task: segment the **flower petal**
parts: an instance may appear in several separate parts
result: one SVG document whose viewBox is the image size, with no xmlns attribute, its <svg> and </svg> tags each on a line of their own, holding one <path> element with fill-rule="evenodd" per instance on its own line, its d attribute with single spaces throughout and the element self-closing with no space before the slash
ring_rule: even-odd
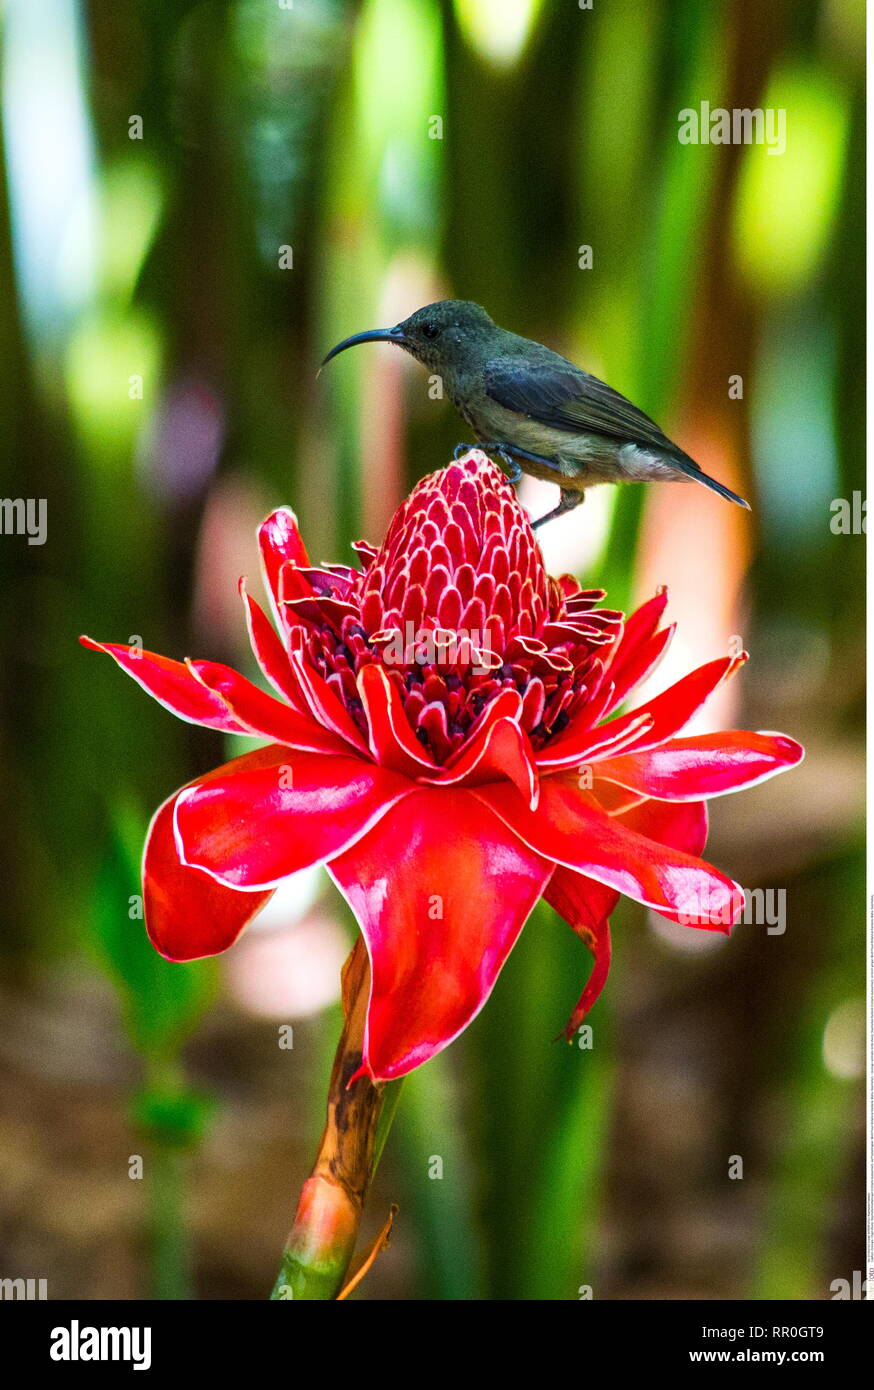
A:
<svg viewBox="0 0 874 1390">
<path fill-rule="evenodd" d="M 263 691 L 231 668 L 218 663 L 203 660 L 185 662 L 198 681 L 208 690 L 220 696 L 232 714 L 247 732 L 299 749 L 316 752 L 348 754 L 348 745 L 325 728 L 308 714 L 302 714 Z"/>
<path fill-rule="evenodd" d="M 415 736 L 405 712 L 400 694 L 380 665 L 372 663 L 363 667 L 358 676 L 358 687 L 369 726 L 371 752 L 378 763 L 413 778 L 423 773 L 436 772 L 438 767 L 427 754 Z"/>
<path fill-rule="evenodd" d="M 703 705 L 717 687 L 736 673 L 748 659 L 748 654 L 743 652 L 738 655 L 719 658 L 695 669 L 659 695 L 640 707 L 612 723 L 620 726 L 625 719 L 630 722 L 646 713 L 653 721 L 651 726 L 628 746 L 635 749 L 654 747 L 677 734 Z"/>
<path fill-rule="evenodd" d="M 253 652 L 265 676 L 281 696 L 296 707 L 297 696 L 292 679 L 287 652 L 276 632 L 260 605 L 248 593 L 245 579 L 241 578 L 239 582 L 239 590 L 244 603 L 248 634 Z"/>
<path fill-rule="evenodd" d="M 615 816 L 627 811 L 647 798 L 629 791 L 615 783 L 595 777 L 591 781 L 591 786 L 588 778 L 579 782 L 581 788 L 590 789 L 603 810 L 609 814 Z"/>
<path fill-rule="evenodd" d="M 657 630 L 668 601 L 667 589 L 663 588 L 625 618 L 620 638 L 607 665 L 605 680 L 610 681 L 614 687 L 604 713 L 608 713 L 620 705 L 631 691 L 657 666 L 672 638 L 675 625 L 661 632 Z"/>
<path fill-rule="evenodd" d="M 463 1030 L 484 1004 L 508 955 L 550 875 L 551 865 L 527 848 L 467 790 L 429 788 L 416 791 L 349 850 L 327 866 L 359 921 L 371 958 L 372 980 L 363 1067 L 380 1082 L 401 1076 L 439 1052 Z"/>
<path fill-rule="evenodd" d="M 669 802 L 657 800 L 645 800 L 625 810 L 617 817 L 623 825 L 659 843 L 670 846 L 696 857 L 702 853 L 706 843 L 708 831 L 708 815 L 706 802 Z"/>
<path fill-rule="evenodd" d="M 509 714 L 480 725 L 456 756 L 449 761 L 436 780 L 439 785 L 448 786 L 452 785 L 475 786 L 506 779 L 514 784 L 532 808 L 536 808 L 538 797 L 538 781 L 530 741 L 515 719 Z M 505 696 L 516 696 L 516 716 L 521 709 L 521 702 L 516 691 L 505 691 L 493 702 L 496 706 Z"/>
<path fill-rule="evenodd" d="M 351 716 L 338 697 L 321 675 L 309 662 L 301 652 L 293 649 L 290 654 L 290 665 L 298 702 L 302 708 L 308 709 L 323 727 L 340 737 L 356 751 L 369 757 L 368 746 Z"/>
<path fill-rule="evenodd" d="M 536 757 L 537 766 L 541 771 L 564 770 L 593 762 L 633 743 L 652 728 L 653 718 L 644 710 L 632 716 L 624 716 L 593 728 L 581 720 L 578 726 L 573 726 L 564 734 L 546 744 Z"/>
<path fill-rule="evenodd" d="M 285 627 L 285 618 L 281 610 L 280 595 L 280 576 L 283 566 L 287 563 L 306 567 L 311 563 L 300 535 L 296 515 L 289 507 L 281 507 L 268 516 L 259 528 L 258 535 L 262 564 L 267 590 L 270 595 L 275 616 L 281 628 Z"/>
<path fill-rule="evenodd" d="M 708 833 L 707 807 L 704 802 L 670 803 L 644 799 L 621 811 L 617 816 L 623 824 L 655 841 L 697 856 L 703 851 Z M 544 896 L 575 930 L 596 928 L 601 916 L 610 915 L 619 896 L 617 891 L 565 868 L 558 867 Z M 604 806 L 612 816 L 618 813 Z"/>
<path fill-rule="evenodd" d="M 183 864 L 203 869 L 233 888 L 271 888 L 291 873 L 340 853 L 376 823 L 394 803 L 415 790 L 407 779 L 360 759 L 298 752 L 284 745 L 271 745 L 261 765 L 238 769 L 181 791 L 174 810 L 177 842 Z"/>
<path fill-rule="evenodd" d="M 228 888 L 201 870 L 183 865 L 179 857 L 173 826 L 177 792 L 165 801 L 152 819 L 146 841 L 142 865 L 145 923 L 150 940 L 162 956 L 171 961 L 187 961 L 219 953 L 232 945 L 246 924 L 270 898 L 273 890 L 245 892 Z M 201 781 L 227 773 L 229 769 L 258 764 L 265 751 L 259 749 L 220 768 Z"/>
<path fill-rule="evenodd" d="M 582 939 L 594 956 L 593 969 L 563 1035 L 570 1040 L 598 998 L 605 984 L 609 970 L 611 953 L 609 918 L 620 896 L 616 890 L 563 866 L 558 866 L 543 896 Z M 707 834 L 707 816 L 705 803 L 669 803 L 661 801 L 643 801 L 621 815 L 622 823 L 658 842 L 697 856 L 703 850 Z"/>
<path fill-rule="evenodd" d="M 657 631 L 625 653 L 624 658 L 614 660 L 607 669 L 605 678 L 614 684 L 613 694 L 605 712 L 609 713 L 623 703 L 627 697 L 634 689 L 655 672 L 667 651 L 676 630 L 676 623 Z"/>
<path fill-rule="evenodd" d="M 537 754 L 537 765 L 542 769 L 567 769 L 584 762 L 594 762 L 620 751 L 653 747 L 673 737 L 692 717 L 722 681 L 734 674 L 747 659 L 747 653 L 736 656 L 716 659 L 688 674 L 663 693 L 637 709 L 592 728 L 580 726 L 571 728 L 560 738 L 549 743 Z"/>
<path fill-rule="evenodd" d="M 608 919 L 620 896 L 619 892 L 560 865 L 555 871 L 544 893 L 545 899 L 584 941 L 594 958 L 592 971 L 569 1020 L 563 1031 L 565 1037 L 570 1040 L 601 993 L 608 975 L 611 956 L 611 943 Z"/>
<path fill-rule="evenodd" d="M 100 643 L 83 635 L 79 641 L 89 649 L 108 653 L 144 689 L 169 710 L 186 721 L 229 732 L 246 734 L 253 732 L 231 710 L 223 697 L 203 684 L 186 664 L 136 647 L 119 644 Z"/>
<path fill-rule="evenodd" d="M 580 790 L 575 778 L 558 775 L 542 779 L 539 809 L 532 813 L 514 788 L 499 783 L 471 792 L 497 813 L 534 851 L 599 881 L 675 920 L 727 930 L 743 908 L 743 895 L 738 886 L 705 862 L 682 851 L 659 844 L 622 823 L 622 819 L 607 816 L 592 796 Z"/>
<path fill-rule="evenodd" d="M 647 642 L 656 632 L 668 602 L 668 590 L 663 588 L 626 617 L 620 640 L 616 648 L 610 665 L 611 675 L 620 671 L 641 645 Z"/>
<path fill-rule="evenodd" d="M 757 784 L 799 763 L 803 756 L 803 748 L 794 739 L 778 734 L 732 731 L 674 740 L 652 749 L 621 754 L 597 764 L 597 776 L 649 797 L 671 800 L 693 800 L 725 794 Z"/>
</svg>

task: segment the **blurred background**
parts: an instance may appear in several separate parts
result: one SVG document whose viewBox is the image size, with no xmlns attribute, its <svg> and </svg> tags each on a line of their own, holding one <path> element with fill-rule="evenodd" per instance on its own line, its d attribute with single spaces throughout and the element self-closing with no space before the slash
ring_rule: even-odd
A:
<svg viewBox="0 0 874 1390">
<path fill-rule="evenodd" d="M 753 660 L 707 711 L 708 725 L 783 729 L 808 745 L 801 770 L 713 806 L 708 856 L 771 907 L 723 940 L 623 907 L 614 920 L 615 964 L 586 1049 L 554 1045 L 591 965 L 586 949 L 544 906 L 531 919 L 487 1007 L 458 1043 L 407 1081 L 365 1222 L 372 1235 L 398 1200 L 396 1239 L 355 1296 L 373 1299 L 577 1299 L 588 1285 L 597 1299 L 825 1299 L 864 1266 L 863 482 L 863 4 L 857 0 L 380 0 L 117 0 L 6 0 L 2 12 L 0 208 L 1 496 L 47 500 L 46 544 L 2 535 L 2 935 L 0 939 L 0 1276 L 47 1278 L 49 1298 L 265 1298 L 320 1129 L 327 1076 L 339 1026 L 338 976 L 354 927 L 322 870 L 298 877 L 222 960 L 169 966 L 145 944 L 137 864 L 150 813 L 179 784 L 243 750 L 243 743 L 172 719 L 111 665 L 75 645 L 78 633 L 251 667 L 236 585 L 244 572 L 258 591 L 255 525 L 275 504 L 293 505 L 314 558 L 343 562 L 359 535 L 376 542 L 410 484 L 446 461 L 465 429 L 416 365 L 389 347 L 362 348 L 314 375 L 332 343 L 448 295 L 482 301 L 500 324 L 549 343 L 629 395 L 712 473 L 751 499 L 747 515 L 699 487 L 603 489 L 541 535 L 549 569 L 572 571 L 621 607 L 668 583 L 679 634 L 658 686 L 741 638 Z M 680 143 L 678 113 L 709 106 L 785 110 L 787 147 Z M 548 486 L 526 481 L 523 500 L 538 513 L 555 501 Z"/>
</svg>

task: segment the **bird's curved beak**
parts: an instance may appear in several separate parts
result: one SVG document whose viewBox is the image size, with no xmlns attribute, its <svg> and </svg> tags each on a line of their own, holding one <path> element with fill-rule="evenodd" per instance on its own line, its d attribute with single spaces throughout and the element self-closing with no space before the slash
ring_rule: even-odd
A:
<svg viewBox="0 0 874 1390">
<path fill-rule="evenodd" d="M 333 347 L 322 361 L 319 371 L 333 358 L 348 348 L 362 343 L 384 341 L 402 345 L 407 341 L 401 326 L 389 329 L 378 329 L 365 331 L 346 338 Z"/>
</svg>

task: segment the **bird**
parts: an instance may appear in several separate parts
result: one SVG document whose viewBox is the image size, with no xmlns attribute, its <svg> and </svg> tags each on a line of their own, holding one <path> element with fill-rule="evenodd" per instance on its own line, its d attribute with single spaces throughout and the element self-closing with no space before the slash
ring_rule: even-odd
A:
<svg viewBox="0 0 874 1390">
<path fill-rule="evenodd" d="M 395 343 L 441 380 L 443 388 L 486 454 L 498 456 L 514 484 L 524 472 L 559 485 L 559 504 L 532 524 L 536 528 L 580 505 L 588 487 L 598 484 L 664 480 L 700 482 L 729 501 L 749 510 L 748 502 L 708 474 L 645 414 L 618 391 L 544 345 L 499 327 L 480 304 L 462 300 L 442 300 L 422 307 L 392 328 L 369 330 L 345 338 L 328 352 L 321 366 L 352 346 L 379 341 Z M 455 457 L 472 446 L 459 443 Z"/>
</svg>

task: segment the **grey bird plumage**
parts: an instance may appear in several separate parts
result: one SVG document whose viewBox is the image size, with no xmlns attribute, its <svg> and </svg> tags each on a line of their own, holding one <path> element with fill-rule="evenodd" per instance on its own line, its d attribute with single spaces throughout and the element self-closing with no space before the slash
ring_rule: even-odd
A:
<svg viewBox="0 0 874 1390">
<path fill-rule="evenodd" d="M 425 306 L 391 329 L 368 330 L 341 341 L 327 354 L 322 365 L 347 348 L 363 342 L 384 341 L 396 343 L 442 380 L 443 388 L 484 449 L 501 458 L 514 482 L 525 472 L 559 485 L 560 504 L 533 524 L 537 526 L 581 504 L 587 488 L 598 483 L 667 480 L 700 482 L 738 506 L 749 507 L 745 500 L 708 475 L 647 416 L 620 393 L 544 345 L 498 327 L 481 306 L 469 301 L 446 300 Z"/>
</svg>

